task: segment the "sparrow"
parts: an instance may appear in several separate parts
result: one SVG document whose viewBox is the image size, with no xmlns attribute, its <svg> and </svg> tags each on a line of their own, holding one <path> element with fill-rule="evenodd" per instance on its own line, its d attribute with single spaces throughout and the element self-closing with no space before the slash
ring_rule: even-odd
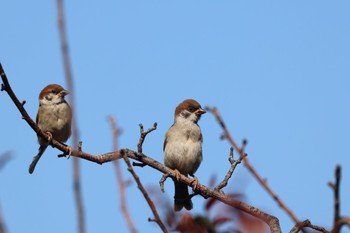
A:
<svg viewBox="0 0 350 233">
<path fill-rule="evenodd" d="M 179 211 L 184 207 L 185 209 L 190 210 L 194 207 L 188 192 L 188 188 L 186 184 L 179 181 L 179 177 L 180 173 L 186 176 L 191 175 L 194 179 L 194 191 L 198 183 L 198 179 L 194 175 L 202 160 L 202 142 L 203 140 L 201 130 L 198 124 L 202 114 L 207 113 L 196 100 L 188 99 L 178 105 L 175 110 L 174 123 L 169 129 L 166 134 L 163 148 L 164 154 L 164 162 L 166 166 L 174 170 L 176 175 L 174 181 L 175 190 L 174 201 L 174 210 Z"/>
<path fill-rule="evenodd" d="M 71 134 L 71 129 L 72 113 L 71 108 L 67 102 L 66 103 L 65 96 L 70 93 L 61 86 L 57 84 L 50 84 L 41 91 L 39 95 L 39 107 L 38 112 L 36 118 L 36 122 L 38 126 L 42 131 L 47 133 L 48 137 L 49 138 L 45 138 L 38 136 L 38 142 L 40 145 L 38 153 L 33 159 L 29 167 L 29 173 L 32 174 L 34 170 L 37 163 L 48 146 L 52 138 L 56 138 L 54 139 L 61 142 L 66 142 Z"/>
</svg>

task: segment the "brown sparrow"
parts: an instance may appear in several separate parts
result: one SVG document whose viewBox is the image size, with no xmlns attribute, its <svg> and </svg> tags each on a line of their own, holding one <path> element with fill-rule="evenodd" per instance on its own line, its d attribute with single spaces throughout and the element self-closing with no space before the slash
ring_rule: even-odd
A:
<svg viewBox="0 0 350 233">
<path fill-rule="evenodd" d="M 187 210 L 191 210 L 193 206 L 191 199 L 188 192 L 188 188 L 186 184 L 179 181 L 178 177 L 180 173 L 186 176 L 190 175 L 194 177 L 194 190 L 198 184 L 198 180 L 194 175 L 202 160 L 202 136 L 200 128 L 197 123 L 201 117 L 206 111 L 202 109 L 200 104 L 196 101 L 192 99 L 188 99 L 177 105 L 175 112 L 175 119 L 173 124 L 166 133 L 163 150 L 164 150 L 164 162 L 167 167 L 174 169 L 177 174 L 174 180 L 175 189 L 174 204 L 174 211 L 180 211 L 184 206 Z"/>
<path fill-rule="evenodd" d="M 64 97 L 70 93 L 58 84 L 50 84 L 41 91 L 39 95 L 39 107 L 38 112 L 36 118 L 36 122 L 38 126 L 42 131 L 47 133 L 49 139 L 38 137 L 38 142 L 40 145 L 38 154 L 34 157 L 32 162 L 29 167 L 29 173 L 33 173 L 34 170 L 37 163 L 45 151 L 49 144 L 49 141 L 53 138 L 58 141 L 63 142 L 67 141 L 71 134 L 71 127 L 72 113 L 71 109 Z"/>
</svg>

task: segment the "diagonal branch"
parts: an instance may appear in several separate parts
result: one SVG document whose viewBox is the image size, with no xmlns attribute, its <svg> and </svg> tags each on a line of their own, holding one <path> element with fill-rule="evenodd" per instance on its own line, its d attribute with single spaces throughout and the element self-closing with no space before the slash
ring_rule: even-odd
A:
<svg viewBox="0 0 350 233">
<path fill-rule="evenodd" d="M 230 151 L 229 161 L 231 165 L 231 166 L 225 177 L 223 181 L 218 184 L 214 189 L 214 190 L 219 191 L 223 188 L 227 186 L 228 182 L 228 181 L 231 177 L 236 167 L 247 155 L 245 152 L 242 157 L 241 155 L 238 160 L 234 160 L 233 157 L 233 149 L 231 146 Z"/>
<path fill-rule="evenodd" d="M 146 164 L 150 167 L 170 176 L 174 179 L 176 176 L 175 171 L 169 168 L 155 160 L 145 155 L 139 156 L 139 153 L 128 149 L 123 149 L 121 150 L 107 153 L 96 156 L 79 150 L 72 150 L 71 156 L 80 158 L 100 164 L 122 158 L 126 156 L 130 158 Z M 211 189 L 201 184 L 198 184 L 196 190 L 199 193 L 205 196 L 214 198 L 230 206 L 238 209 L 262 220 L 268 225 L 272 233 L 280 233 L 281 231 L 278 218 L 277 218 L 243 202 L 234 199 L 220 192 Z M 26 121 L 38 135 L 44 137 L 46 136 L 28 115 L 22 104 L 21 105 L 16 96 L 13 92 L 0 63 L 0 72 L 3 83 L 2 87 L 9 95 Z M 53 138 L 50 142 L 50 145 L 63 152 L 68 151 L 68 147 Z M 179 179 L 181 182 L 185 183 L 193 188 L 193 180 L 185 176 L 180 174 Z"/>
<path fill-rule="evenodd" d="M 291 233 L 297 233 L 301 230 L 306 227 L 316 230 L 323 233 L 332 233 L 328 231 L 325 228 L 321 227 L 311 224 L 310 219 L 309 221 L 308 219 L 300 223 L 298 223 L 294 226 L 290 232 Z"/>
<path fill-rule="evenodd" d="M 244 164 L 246 167 L 250 172 L 265 189 L 270 195 L 278 204 L 290 217 L 296 224 L 299 224 L 300 222 L 296 216 L 294 214 L 287 206 L 277 195 L 266 182 L 258 173 L 250 163 L 246 156 L 243 160 Z M 217 108 L 212 108 L 206 107 L 206 111 L 207 110 L 213 114 L 224 132 L 224 136 L 239 154 L 242 156 L 244 155 L 244 150 L 235 142 L 227 128 Z M 247 143 L 243 143 L 244 146 Z"/>
<path fill-rule="evenodd" d="M 113 161 L 116 178 L 117 184 L 119 189 L 120 197 L 119 195 L 120 199 L 119 201 L 122 214 L 123 215 L 130 232 L 132 233 L 136 233 L 138 231 L 137 230 L 128 210 L 127 206 L 125 186 L 126 186 L 124 181 L 123 178 L 120 166 L 120 164 L 119 160 L 115 160 Z M 113 145 L 113 149 L 115 152 L 118 148 L 118 139 L 120 134 L 120 130 L 117 126 L 116 121 L 114 117 L 110 116 L 108 119 L 110 123 L 112 130 Z"/>
<path fill-rule="evenodd" d="M 153 202 L 149 196 L 147 192 L 143 186 L 138 176 L 133 169 L 128 157 L 127 158 L 126 154 L 122 153 L 122 156 L 127 165 L 128 169 L 128 170 L 132 175 L 137 184 L 137 185 L 147 202 L 150 207 L 152 212 L 154 216 L 154 220 L 151 220 L 157 223 L 164 233 L 168 233 L 168 231 L 165 226 L 161 220 Z"/>
<path fill-rule="evenodd" d="M 67 87 L 71 92 L 71 93 L 68 97 L 73 112 L 72 116 L 72 145 L 78 145 L 78 140 L 79 136 L 76 118 L 74 113 L 75 109 L 75 99 L 72 70 L 71 66 L 67 36 L 65 22 L 63 0 L 57 0 L 57 15 L 59 35 L 60 37 L 61 50 Z M 84 207 L 82 197 L 81 186 L 80 167 L 79 160 L 73 157 L 73 178 L 74 196 L 77 210 L 78 224 L 79 233 L 85 233 L 85 218 Z"/>
</svg>

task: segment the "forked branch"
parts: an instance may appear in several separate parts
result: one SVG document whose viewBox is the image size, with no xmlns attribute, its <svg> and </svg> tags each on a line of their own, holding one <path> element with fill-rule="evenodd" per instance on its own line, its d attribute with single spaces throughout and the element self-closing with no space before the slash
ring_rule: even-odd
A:
<svg viewBox="0 0 350 233">
<path fill-rule="evenodd" d="M 71 156 L 80 158 L 100 164 L 122 158 L 130 158 L 145 164 L 150 167 L 155 169 L 174 178 L 175 174 L 174 170 L 170 169 L 157 161 L 143 154 L 140 157 L 140 153 L 129 149 L 124 149 L 115 151 L 96 156 L 77 150 L 72 150 Z M 280 233 L 281 231 L 278 219 L 277 218 L 243 202 L 234 199 L 218 191 L 209 188 L 201 184 L 198 184 L 196 190 L 197 193 L 205 196 L 214 198 L 230 206 L 238 209 L 262 220 L 269 226 L 271 232 L 276 233 Z M 14 94 L 9 84 L 6 76 L 0 63 L 0 72 L 3 82 L 2 89 L 6 91 L 9 95 L 26 121 L 39 136 L 44 137 L 47 135 L 43 133 L 29 116 L 21 103 Z M 64 145 L 53 138 L 49 144 L 65 153 L 68 149 L 66 145 Z M 185 183 L 193 188 L 193 180 L 181 174 L 178 179 L 182 182 Z"/>
</svg>

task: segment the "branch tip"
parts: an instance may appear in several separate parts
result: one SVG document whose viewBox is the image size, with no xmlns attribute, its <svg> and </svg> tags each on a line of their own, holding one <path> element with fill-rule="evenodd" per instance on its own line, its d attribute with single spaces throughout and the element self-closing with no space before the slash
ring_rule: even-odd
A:
<svg viewBox="0 0 350 233">
<path fill-rule="evenodd" d="M 144 128 L 142 124 L 141 123 L 139 124 L 140 130 L 140 135 L 141 133 L 140 137 L 138 145 L 137 144 L 138 150 L 138 152 L 141 156 L 142 154 L 142 147 L 145 139 L 148 134 L 149 133 L 155 130 L 156 130 L 157 126 L 157 125 L 156 121 L 153 125 L 153 127 L 148 129 L 149 130 L 144 131 Z"/>
<path fill-rule="evenodd" d="M 144 166 L 148 165 L 142 162 L 141 163 L 133 162 L 132 165 L 135 166 L 142 167 L 146 167 Z"/>
<path fill-rule="evenodd" d="M 83 142 L 81 141 L 79 141 L 78 144 L 78 151 L 81 152 L 82 150 L 82 146 Z"/>
</svg>

